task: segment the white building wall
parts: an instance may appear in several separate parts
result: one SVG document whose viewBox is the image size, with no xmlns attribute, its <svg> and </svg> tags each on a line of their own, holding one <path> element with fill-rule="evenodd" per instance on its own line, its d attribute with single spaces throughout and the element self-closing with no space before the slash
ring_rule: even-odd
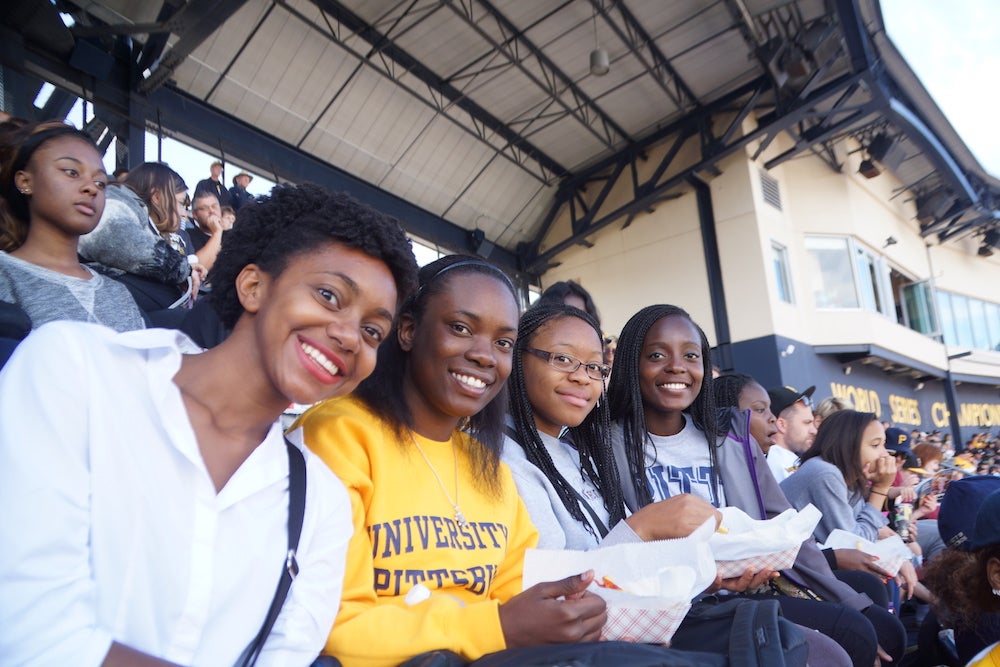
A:
<svg viewBox="0 0 1000 667">
<path fill-rule="evenodd" d="M 622 228 L 623 221 L 607 227 L 591 237 L 594 247 L 575 246 L 558 255 L 559 266 L 548 271 L 544 276 L 543 287 L 562 280 L 575 280 L 590 292 L 601 314 L 603 327 L 607 333 L 618 333 L 632 315 L 645 306 L 660 303 L 670 303 L 683 307 L 706 331 L 713 345 L 715 340 L 708 286 L 695 197 L 690 193 L 678 199 L 662 203 L 651 213 L 639 215 L 628 228 Z"/>
<path fill-rule="evenodd" d="M 804 242 L 808 235 L 852 236 L 858 246 L 885 257 L 894 268 L 915 281 L 933 276 L 937 288 L 992 302 L 1000 302 L 1000 252 L 989 259 L 977 256 L 978 239 L 938 245 L 936 239 L 921 239 L 912 198 L 890 172 L 868 180 L 856 173 L 860 156 L 843 143 L 838 149 L 845 168 L 839 174 L 809 152 L 767 172 L 779 182 L 782 201 L 781 211 L 764 201 L 759 180 L 763 162 L 789 147 L 779 138 L 756 163 L 741 152 L 719 165 L 723 173 L 710 181 L 732 342 L 738 342 L 775 334 L 813 345 L 872 344 L 937 368 L 946 368 L 949 349 L 881 314 L 861 309 L 817 309 L 812 283 L 816 268 Z M 660 204 L 654 212 L 641 214 L 624 230 L 619 222 L 590 237 L 595 247 L 575 246 L 555 258 L 562 264 L 544 274 L 543 286 L 561 280 L 578 280 L 593 296 L 602 315 L 606 332 L 618 332 L 632 313 L 651 303 L 673 303 L 686 308 L 716 343 L 695 195 L 690 191 L 678 199 Z M 771 256 L 772 241 L 787 248 L 795 303 L 789 305 L 778 298 Z M 1000 375 L 1000 353 L 977 352 L 973 360 L 958 361 L 958 367 L 971 374 Z M 885 245 L 890 236 L 897 243 Z"/>
</svg>

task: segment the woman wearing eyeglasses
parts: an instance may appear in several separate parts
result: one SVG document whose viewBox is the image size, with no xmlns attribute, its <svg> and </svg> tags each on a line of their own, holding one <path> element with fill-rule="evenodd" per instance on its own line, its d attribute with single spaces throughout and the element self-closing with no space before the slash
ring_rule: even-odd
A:
<svg viewBox="0 0 1000 667">
<path fill-rule="evenodd" d="M 722 516 L 711 504 L 691 494 L 681 494 L 647 505 L 630 516 L 624 501 L 620 479 L 611 448 L 608 405 L 604 385 L 611 368 L 604 363 L 601 334 L 597 322 L 590 315 L 574 307 L 558 304 L 537 304 L 521 316 L 509 380 L 510 410 L 502 459 L 510 467 L 519 492 L 539 533 L 538 548 L 584 550 L 613 544 L 685 537 L 709 518 Z M 682 651 L 724 652 L 728 650 L 730 627 L 725 623 L 713 626 L 711 633 L 690 616 L 674 635 L 671 646 Z M 849 663 L 847 655 L 828 638 L 800 628 L 809 644 L 810 664 L 830 666 Z M 758 587 L 772 576 L 773 570 L 748 571 L 740 577 L 716 581 L 711 590 L 743 591 Z"/>
<path fill-rule="evenodd" d="M 708 503 L 690 495 L 677 496 L 628 516 L 610 444 L 608 409 L 604 393 L 610 366 L 604 363 L 600 329 L 595 319 L 581 310 L 561 304 L 537 304 L 521 317 L 509 382 L 511 411 L 502 459 L 511 467 L 518 490 L 539 532 L 539 548 L 586 550 L 602 544 L 683 537 L 710 517 L 722 516 Z"/>
</svg>

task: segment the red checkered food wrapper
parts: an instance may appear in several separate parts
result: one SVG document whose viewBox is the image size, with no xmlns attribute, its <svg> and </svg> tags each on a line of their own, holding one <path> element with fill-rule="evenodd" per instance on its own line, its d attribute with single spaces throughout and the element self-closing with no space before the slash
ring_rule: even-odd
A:
<svg viewBox="0 0 1000 667">
<path fill-rule="evenodd" d="M 911 559 L 913 554 L 900 537 L 896 535 L 873 542 L 842 529 L 834 529 L 820 548 L 847 549 L 856 549 L 878 557 L 878 561 L 874 564 L 890 576 L 896 576 L 904 561 Z"/>
<path fill-rule="evenodd" d="M 795 560 L 802 542 L 811 536 L 821 517 L 820 511 L 811 504 L 800 510 L 790 509 L 769 520 L 755 520 L 737 507 L 725 507 L 720 510 L 723 516 L 720 532 L 713 533 L 709 541 L 719 572 L 724 579 L 743 575 L 748 567 L 757 572 L 766 568 L 781 570 L 791 567 Z"/>
<path fill-rule="evenodd" d="M 523 579 L 524 589 L 541 582 L 555 581 L 590 570 L 594 571 L 595 579 L 588 589 L 605 600 L 608 606 L 608 620 L 603 629 L 602 639 L 661 644 L 668 643 L 690 607 L 690 601 L 714 581 L 717 568 L 707 543 L 715 527 L 713 519 L 707 521 L 687 538 L 659 541 L 622 544 L 585 551 L 531 549 L 526 552 Z"/>
</svg>

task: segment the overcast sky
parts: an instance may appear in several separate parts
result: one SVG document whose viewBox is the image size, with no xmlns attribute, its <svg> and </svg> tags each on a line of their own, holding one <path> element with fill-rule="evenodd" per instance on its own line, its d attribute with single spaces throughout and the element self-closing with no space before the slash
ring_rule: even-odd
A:
<svg viewBox="0 0 1000 667">
<path fill-rule="evenodd" d="M 1000 130 L 996 120 L 1000 113 L 1000 93 L 997 88 L 997 78 L 1000 74 L 1000 0 L 880 0 L 887 33 L 953 126 L 986 170 L 993 176 L 1000 177 Z"/>
</svg>

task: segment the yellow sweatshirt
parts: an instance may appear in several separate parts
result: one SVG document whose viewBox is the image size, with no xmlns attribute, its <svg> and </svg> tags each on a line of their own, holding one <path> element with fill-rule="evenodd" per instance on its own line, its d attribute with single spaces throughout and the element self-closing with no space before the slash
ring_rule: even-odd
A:
<svg viewBox="0 0 1000 667">
<path fill-rule="evenodd" d="M 538 535 L 517 492 L 508 467 L 501 464 L 502 494 L 497 497 L 481 492 L 474 483 L 467 447 L 480 446 L 464 434 L 456 433 L 452 441 L 436 442 L 411 433 L 400 443 L 387 426 L 355 398 L 331 399 L 309 410 L 295 424 L 304 428 L 304 442 L 332 468 L 346 486 L 352 501 L 354 534 L 349 545 L 341 606 L 324 652 L 338 658 L 347 667 L 396 665 L 415 655 L 434 649 L 449 649 L 470 660 L 506 647 L 497 611 L 500 604 L 521 591 L 524 551 L 536 545 Z M 457 451 L 459 505 L 469 525 L 462 529 L 455 520 L 455 511 L 441 486 L 455 499 L 455 459 Z M 403 598 L 418 583 L 431 590 L 431 598 L 409 607 Z M 440 479 L 440 483 L 409 435 L 421 446 Z"/>
</svg>

